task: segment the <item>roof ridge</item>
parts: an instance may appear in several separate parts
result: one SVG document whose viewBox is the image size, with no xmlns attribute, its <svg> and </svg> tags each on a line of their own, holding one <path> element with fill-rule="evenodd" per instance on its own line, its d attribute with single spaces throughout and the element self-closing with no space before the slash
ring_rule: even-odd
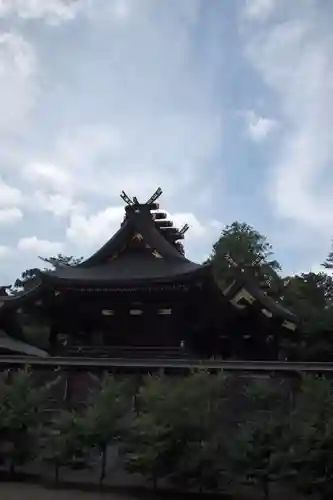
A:
<svg viewBox="0 0 333 500">
<path fill-rule="evenodd" d="M 141 234 L 146 243 L 162 257 L 167 259 L 180 260 L 184 262 L 190 262 L 166 237 L 159 229 L 151 212 L 151 208 L 155 205 L 148 205 L 134 204 L 125 206 L 125 218 L 117 232 L 101 247 L 92 255 L 73 267 L 83 268 L 94 267 L 108 260 L 113 256 L 119 253 L 126 244 L 135 233 Z"/>
</svg>

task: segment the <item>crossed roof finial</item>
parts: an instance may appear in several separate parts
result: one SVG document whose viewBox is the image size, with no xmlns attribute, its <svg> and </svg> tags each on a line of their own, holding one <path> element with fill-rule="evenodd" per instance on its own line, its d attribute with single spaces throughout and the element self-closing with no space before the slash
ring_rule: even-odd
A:
<svg viewBox="0 0 333 500">
<path fill-rule="evenodd" d="M 134 200 L 131 199 L 125 192 L 126 191 L 122 191 L 120 195 L 121 198 L 126 204 L 130 206 L 134 205 Z"/>
<path fill-rule="evenodd" d="M 227 262 L 232 266 L 235 268 L 236 268 L 240 267 L 238 263 L 233 259 L 229 253 L 227 253 L 224 257 Z"/>
<path fill-rule="evenodd" d="M 258 265 L 263 261 L 263 257 L 262 256 L 258 256 L 250 263 L 242 262 L 238 262 L 233 259 L 229 253 L 225 255 L 225 260 L 233 267 L 240 270 L 241 273 L 244 273 L 246 269 L 251 268 L 253 268 Z M 267 280 L 268 284 L 270 280 L 270 276 Z"/>
<path fill-rule="evenodd" d="M 147 200 L 146 204 L 149 205 L 154 203 L 162 194 L 162 190 L 159 186 L 157 189 L 151 197 Z"/>
<path fill-rule="evenodd" d="M 125 192 L 126 191 L 122 191 L 120 196 L 125 203 L 130 206 L 137 205 L 139 204 L 137 197 L 130 198 Z M 159 187 L 149 199 L 147 200 L 146 205 L 152 205 L 162 194 L 162 189 Z"/>
<path fill-rule="evenodd" d="M 232 267 L 237 268 L 243 273 L 245 272 L 246 268 L 253 268 L 260 264 L 263 272 L 262 279 L 262 284 L 267 287 L 271 287 L 274 281 L 275 275 L 278 277 L 271 267 L 267 263 L 263 262 L 264 260 L 263 256 L 257 256 L 250 264 L 236 262 L 229 254 L 225 254 L 225 259 Z M 284 285 L 283 289 L 284 288 L 289 285 Z"/>
</svg>

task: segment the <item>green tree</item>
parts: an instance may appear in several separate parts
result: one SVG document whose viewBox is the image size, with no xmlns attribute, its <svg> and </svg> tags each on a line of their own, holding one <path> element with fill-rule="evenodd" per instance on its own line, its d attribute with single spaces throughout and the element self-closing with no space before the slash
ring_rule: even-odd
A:
<svg viewBox="0 0 333 500">
<path fill-rule="evenodd" d="M 10 311 L 1 317 L 0 322 L 0 327 L 9 335 L 24 341 L 32 345 L 37 346 L 42 349 L 49 349 L 49 343 L 48 339 L 49 333 L 49 326 L 45 316 L 32 305 L 29 304 L 22 307 L 19 313 Z M 11 294 L 20 294 L 24 292 L 28 292 L 37 285 L 38 268 L 33 268 L 24 271 L 21 275 L 15 282 L 13 286 L 9 288 Z M 53 269 L 57 265 L 67 265 L 74 266 L 81 262 L 83 258 L 78 258 L 71 256 L 65 256 L 59 253 L 57 256 L 48 258 L 42 260 L 47 263 L 52 265 Z"/>
<path fill-rule="evenodd" d="M 333 387 L 331 381 L 323 377 L 305 376 L 296 401 L 296 406 L 293 418 L 293 427 L 295 438 L 295 444 L 293 452 L 293 458 L 294 466 L 297 471 L 297 477 L 296 484 L 299 489 L 308 493 L 317 494 L 323 500 L 330 500 L 333 496 Z"/>
<path fill-rule="evenodd" d="M 221 377 L 210 375 L 205 372 L 198 372 L 179 380 L 160 377 L 148 377 L 140 390 L 138 399 L 139 413 L 134 422 L 125 457 L 125 465 L 131 472 L 139 472 L 152 480 L 156 489 L 159 479 L 166 478 L 178 486 L 197 486 L 201 489 L 217 487 L 222 475 L 221 471 L 222 443 L 220 439 L 221 395 L 223 385 Z"/>
<path fill-rule="evenodd" d="M 288 287 L 285 290 L 282 299 L 283 304 L 297 314 L 302 323 L 301 326 L 302 337 L 299 342 L 292 347 L 298 358 L 309 360 L 331 360 L 333 353 L 333 343 L 331 334 L 333 318 L 333 278 L 324 273 L 314 273 L 305 273 L 290 278 Z"/>
<path fill-rule="evenodd" d="M 26 292 L 33 288 L 35 285 L 35 280 L 37 275 L 38 269 L 36 268 L 32 268 L 24 271 L 22 273 L 20 277 L 16 279 L 14 285 L 11 289 L 12 294 L 13 293 L 17 293 L 22 291 Z"/>
<path fill-rule="evenodd" d="M 177 486 L 190 487 L 198 487 L 200 491 L 204 489 L 213 490 L 225 485 L 229 480 L 226 456 L 228 438 L 221 427 L 221 423 L 228 412 L 228 404 L 227 391 L 229 378 L 223 374 L 213 375 L 206 371 L 200 369 L 179 381 L 174 389 L 170 394 L 169 420 L 172 425 L 172 437 L 174 445 L 175 457 L 173 461 L 173 469 L 169 475 L 169 479 Z"/>
<path fill-rule="evenodd" d="M 32 372 L 27 369 L 14 372 L 7 372 L 3 374 L 0 386 L 0 434 L 3 447 L 5 451 L 4 461 L 8 462 L 11 472 L 14 473 L 17 465 L 21 465 L 34 456 L 36 449 L 36 442 L 40 432 L 43 421 L 43 410 L 45 407 L 47 396 L 52 386 L 57 383 L 60 377 L 53 382 L 37 387 L 35 385 Z"/>
<path fill-rule="evenodd" d="M 15 281 L 14 285 L 11 289 L 13 293 L 17 293 L 23 291 L 28 291 L 35 286 L 35 282 L 38 272 L 38 268 L 33 268 L 24 271 L 19 278 Z M 47 263 L 52 265 L 53 267 L 61 265 L 74 266 L 78 265 L 83 259 L 82 257 L 78 258 L 71 256 L 67 256 L 60 254 L 56 256 L 47 258 L 41 258 L 41 260 Z"/>
<path fill-rule="evenodd" d="M 164 477 L 167 473 L 167 464 L 169 457 L 170 438 L 169 440 L 170 431 L 168 423 L 166 419 L 160 417 L 160 408 L 168 393 L 165 379 L 161 377 L 149 376 L 140 387 L 136 398 L 137 414 L 132 424 L 131 429 L 126 441 L 126 445 L 123 450 L 125 467 L 130 473 L 137 472 L 152 480 L 155 490 L 159 479 Z"/>
<path fill-rule="evenodd" d="M 237 437 L 231 445 L 230 453 L 232 458 L 235 474 L 240 480 L 251 481 L 260 486 L 266 500 L 270 499 L 270 483 L 285 478 L 293 472 L 289 465 L 289 455 L 292 443 L 290 428 L 289 414 L 286 410 L 286 401 L 281 387 L 273 387 L 271 381 L 257 381 L 251 384 L 247 394 L 249 408 L 244 417 L 244 421 L 240 424 Z"/>
<path fill-rule="evenodd" d="M 124 450 L 123 448 L 125 469 L 132 473 L 138 473 L 152 481 L 155 490 L 160 479 L 166 476 L 168 470 L 167 463 L 169 456 L 169 429 L 165 421 L 158 423 L 152 413 L 141 413 L 134 421 L 131 433 L 127 440 Z"/>
<path fill-rule="evenodd" d="M 235 277 L 235 269 L 231 262 L 230 258 L 239 266 L 243 268 L 251 275 L 263 282 L 269 281 L 271 287 L 280 285 L 280 279 L 276 271 L 281 269 L 280 265 L 276 260 L 272 259 L 273 252 L 272 247 L 265 236 L 261 234 L 248 224 L 235 221 L 231 224 L 226 226 L 217 242 L 213 246 L 213 251 L 207 262 L 212 262 L 214 266 L 216 278 L 219 283 L 224 286 Z M 229 259 L 225 258 L 229 255 Z"/>
<path fill-rule="evenodd" d="M 91 405 L 87 408 L 85 416 L 86 423 L 90 441 L 94 446 L 98 448 L 101 454 L 101 462 L 100 483 L 101 485 L 105 477 L 107 462 L 107 449 L 110 444 L 115 444 L 119 442 L 121 437 L 124 436 L 130 425 L 131 421 L 131 411 L 129 386 L 126 381 L 119 381 L 107 374 L 103 379 L 101 383 L 101 388 L 93 394 L 93 400 Z"/>
<path fill-rule="evenodd" d="M 93 444 L 90 440 L 90 437 L 86 421 L 83 415 L 76 411 L 71 412 L 62 410 L 54 419 L 51 424 L 46 430 L 42 446 L 42 456 L 44 461 L 53 464 L 55 473 L 55 480 L 58 484 L 61 468 L 66 466 L 76 469 L 83 469 L 88 467 L 90 454 Z"/>
<path fill-rule="evenodd" d="M 333 239 L 332 241 L 332 246 L 331 244 L 332 249 L 329 253 L 322 265 L 325 269 L 332 270 L 333 268 Z"/>
</svg>

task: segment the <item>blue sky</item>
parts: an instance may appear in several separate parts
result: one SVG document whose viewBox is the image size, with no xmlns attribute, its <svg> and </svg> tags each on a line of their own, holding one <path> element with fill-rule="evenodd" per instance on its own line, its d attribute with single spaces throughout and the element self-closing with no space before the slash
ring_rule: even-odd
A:
<svg viewBox="0 0 333 500">
<path fill-rule="evenodd" d="M 286 273 L 317 270 L 328 252 L 333 234 L 332 168 L 333 130 L 333 36 L 331 30 L 333 3 L 322 0 L 0 0 L 0 274 L 1 282 L 9 285 L 22 270 L 38 263 L 37 255 L 48 256 L 57 253 L 88 255 L 107 239 L 118 227 L 123 214 L 123 205 L 119 197 L 121 190 L 144 201 L 160 185 L 164 192 L 161 203 L 179 224 L 188 222 L 191 228 L 187 235 L 186 246 L 189 258 L 200 261 L 208 255 L 223 226 L 235 220 L 245 221 L 267 235 Z"/>
</svg>

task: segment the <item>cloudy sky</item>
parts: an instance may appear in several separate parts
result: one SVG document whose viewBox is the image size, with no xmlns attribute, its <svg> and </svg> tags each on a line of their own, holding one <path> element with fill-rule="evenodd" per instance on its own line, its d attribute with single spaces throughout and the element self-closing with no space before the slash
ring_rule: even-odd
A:
<svg viewBox="0 0 333 500">
<path fill-rule="evenodd" d="M 178 223 L 190 223 L 187 241 L 188 256 L 199 261 L 206 257 L 224 224 L 239 220 L 249 223 L 268 236 L 286 273 L 317 268 L 328 252 L 333 231 L 333 37 L 331 26 L 333 19 L 333 2 L 324 0 L 0 0 L 0 282 L 9 285 L 23 269 L 38 263 L 37 256 L 61 253 L 88 256 L 116 230 L 123 214 L 123 205 L 118 195 L 122 189 L 143 201 L 160 185 L 165 191 L 161 203 Z"/>
</svg>

